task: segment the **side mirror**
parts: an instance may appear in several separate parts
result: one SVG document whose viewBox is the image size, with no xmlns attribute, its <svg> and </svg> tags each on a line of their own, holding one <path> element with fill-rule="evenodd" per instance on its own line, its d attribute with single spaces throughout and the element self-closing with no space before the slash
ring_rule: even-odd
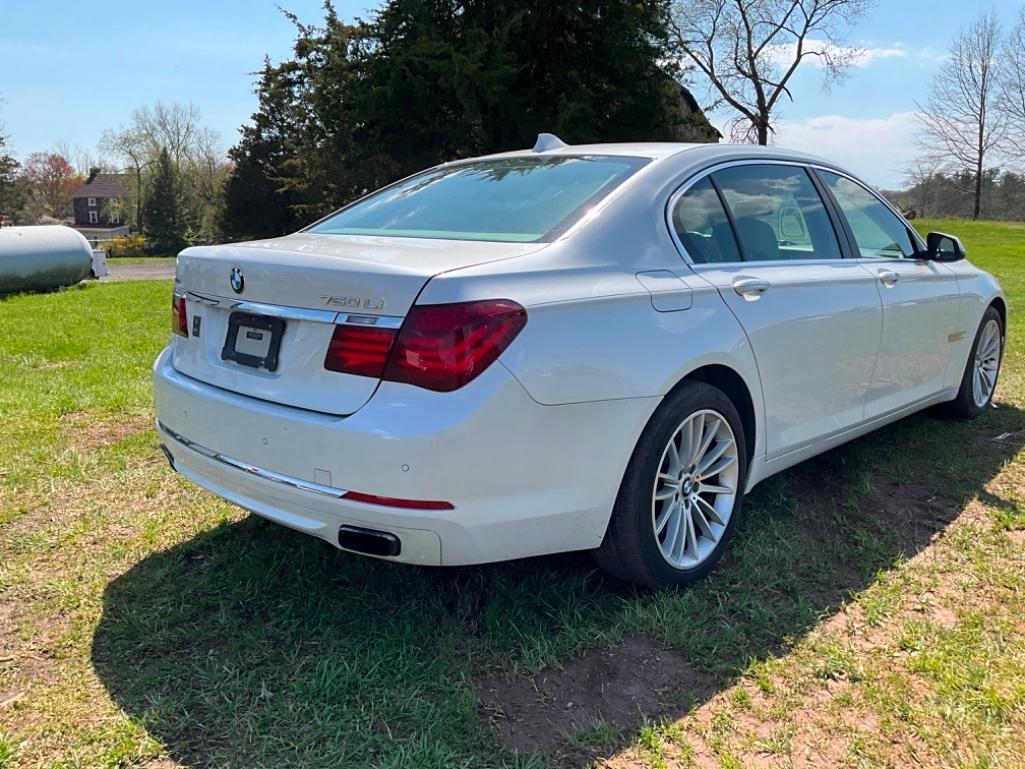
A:
<svg viewBox="0 0 1025 769">
<path fill-rule="evenodd" d="M 937 232 L 930 232 L 927 236 L 927 250 L 925 258 L 940 262 L 956 262 L 966 258 L 966 252 L 964 246 L 958 238 L 948 234 Z"/>
</svg>

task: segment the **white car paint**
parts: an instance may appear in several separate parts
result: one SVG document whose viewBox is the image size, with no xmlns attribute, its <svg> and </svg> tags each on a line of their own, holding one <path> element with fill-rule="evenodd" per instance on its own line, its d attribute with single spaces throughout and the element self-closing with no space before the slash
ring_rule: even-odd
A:
<svg viewBox="0 0 1025 769">
<path fill-rule="evenodd" d="M 623 155 L 652 160 L 551 243 L 512 243 L 304 233 L 252 243 L 186 249 L 179 257 L 175 290 L 185 296 L 189 322 L 201 326 L 200 338 L 175 336 L 154 367 L 158 431 L 176 469 L 203 487 L 255 513 L 338 544 L 339 526 L 352 525 L 395 534 L 402 550 L 393 560 L 436 565 L 469 564 L 596 547 L 602 542 L 629 457 L 662 398 L 688 376 L 731 376 L 743 385 L 750 417 L 748 489 L 775 472 L 922 408 L 954 398 L 982 313 L 1003 295 L 994 278 L 969 264 L 860 258 L 695 265 L 670 229 L 670 201 L 709 171 L 732 163 L 783 163 L 844 171 L 821 159 L 782 150 L 728 145 L 637 144 L 555 147 L 542 155 Z M 321 364 L 335 325 L 354 315 L 398 325 L 413 306 L 501 298 L 526 307 L 527 324 L 499 359 L 474 380 L 451 393 L 328 371 Z M 260 313 L 287 317 L 278 372 L 256 370 L 220 358 L 229 316 L 243 301 Z M 340 498 L 349 489 L 388 498 L 450 501 L 451 510 L 406 510 Z M 741 280 L 767 281 L 769 290 L 742 297 L 735 284 Z M 237 266 L 246 276 L 243 294 L 232 291 L 229 274 Z M 897 283 L 885 286 L 879 271 L 898 272 Z"/>
</svg>

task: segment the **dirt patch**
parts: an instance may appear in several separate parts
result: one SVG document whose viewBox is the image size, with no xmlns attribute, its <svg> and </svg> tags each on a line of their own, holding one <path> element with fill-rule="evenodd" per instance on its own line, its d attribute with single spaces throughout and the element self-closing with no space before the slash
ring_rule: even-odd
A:
<svg viewBox="0 0 1025 769">
<path fill-rule="evenodd" d="M 108 421 L 88 412 L 79 412 L 64 413 L 61 420 L 63 430 L 68 436 L 68 442 L 80 451 L 92 451 L 112 445 L 129 436 L 149 429 L 151 425 L 150 415 L 136 415 L 128 416 L 116 421 Z"/>
<path fill-rule="evenodd" d="M 861 506 L 863 510 L 876 515 L 898 533 L 905 556 L 912 557 L 937 536 L 959 516 L 964 507 L 936 493 L 935 489 L 927 485 L 903 483 L 884 478 L 877 478 Z"/>
<path fill-rule="evenodd" d="M 602 723 L 622 734 L 631 734 L 645 719 L 654 720 L 663 716 L 677 718 L 693 703 L 701 703 L 716 690 L 715 679 L 694 666 L 683 656 L 644 636 L 627 636 L 616 647 L 591 649 L 568 660 L 562 668 L 545 671 L 529 678 L 483 680 L 477 686 L 485 717 L 505 746 L 520 751 L 572 756 L 577 750 L 571 743 L 573 737 Z"/>
</svg>

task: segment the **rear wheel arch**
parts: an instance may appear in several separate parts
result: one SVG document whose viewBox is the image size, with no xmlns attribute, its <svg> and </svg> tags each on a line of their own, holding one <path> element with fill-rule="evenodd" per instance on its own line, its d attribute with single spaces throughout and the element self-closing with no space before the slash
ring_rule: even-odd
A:
<svg viewBox="0 0 1025 769">
<path fill-rule="evenodd" d="M 989 307 L 994 307 L 1000 315 L 1001 324 L 1006 336 L 1007 324 L 1007 308 L 1005 300 L 1001 297 L 997 296 L 990 302 Z"/>
<path fill-rule="evenodd" d="M 601 545 L 592 553 L 600 567 L 618 577 L 650 587 L 679 587 L 701 578 L 712 569 L 729 542 L 740 513 L 746 484 L 749 447 L 741 454 L 735 450 L 743 440 L 745 418 L 753 423 L 749 392 L 741 376 L 727 366 L 708 365 L 685 376 L 664 397 L 645 426 L 628 462 Z M 675 491 L 677 474 L 679 487 L 674 494 L 691 500 L 678 515 L 674 530 L 672 509 L 655 510 L 662 491 Z M 680 432 L 694 419 L 710 414 L 716 417 L 710 422 L 720 443 L 713 445 L 701 438 L 710 423 L 702 420 L 698 435 Z M 685 564 L 673 560 L 681 540 L 687 553 L 693 544 L 695 563 Z M 666 554 L 662 532 L 672 539 L 673 559 Z M 695 459 L 708 449 L 713 464 L 704 466 Z M 725 456 L 733 444 L 732 460 L 719 467 L 717 459 Z M 677 467 L 665 466 L 666 456 L 677 457 Z M 679 540 L 679 528 L 691 531 L 689 546 L 686 534 Z M 667 454 L 667 444 L 678 446 L 680 453 Z M 736 476 L 731 479 L 722 474 L 732 467 Z M 692 457 L 680 464 L 680 457 Z"/>
<path fill-rule="evenodd" d="M 753 459 L 757 432 L 757 422 L 754 403 L 750 389 L 741 375 L 731 367 L 720 364 L 709 364 L 690 372 L 676 384 L 671 392 L 678 389 L 688 382 L 696 381 L 705 383 L 720 390 L 732 401 L 740 416 L 744 435 L 745 451 L 749 467 Z"/>
</svg>

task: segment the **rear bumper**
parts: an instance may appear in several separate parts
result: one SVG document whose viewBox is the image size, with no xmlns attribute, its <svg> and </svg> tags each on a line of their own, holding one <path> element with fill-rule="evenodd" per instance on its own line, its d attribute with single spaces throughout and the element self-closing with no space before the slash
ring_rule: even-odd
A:
<svg viewBox="0 0 1025 769">
<path fill-rule="evenodd" d="M 393 534 L 401 541 L 401 551 L 387 560 L 434 565 L 470 564 L 597 547 L 602 540 L 624 469 L 637 438 L 659 399 L 632 399 L 544 407 L 533 401 L 503 366 L 495 364 L 469 385 L 453 393 L 436 393 L 402 384 L 382 383 L 369 403 L 354 415 L 341 418 L 273 404 L 212 387 L 175 371 L 165 350 L 154 366 L 154 389 L 160 437 L 179 472 L 219 496 L 273 521 L 320 537 L 337 546 L 340 527 L 353 526 Z M 346 490 L 404 499 L 448 501 L 453 510 L 405 510 L 341 499 Z"/>
</svg>

